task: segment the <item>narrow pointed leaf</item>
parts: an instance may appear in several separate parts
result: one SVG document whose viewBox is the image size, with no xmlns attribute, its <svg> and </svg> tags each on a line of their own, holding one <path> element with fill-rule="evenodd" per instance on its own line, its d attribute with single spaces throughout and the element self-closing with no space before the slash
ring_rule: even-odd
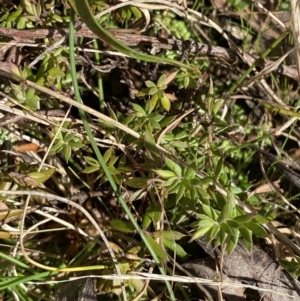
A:
<svg viewBox="0 0 300 301">
<path fill-rule="evenodd" d="M 168 258 L 166 253 L 164 249 L 151 237 L 147 236 L 146 238 L 148 242 L 159 258 L 159 259 L 163 260 L 167 260 L 167 258 Z"/>
<path fill-rule="evenodd" d="M 264 228 L 258 224 L 257 224 L 253 222 L 248 222 L 247 224 L 246 222 L 244 226 L 248 228 L 251 231 L 258 237 L 268 237 L 268 234 Z"/>
<path fill-rule="evenodd" d="M 221 223 L 226 221 L 230 218 L 232 217 L 233 211 L 235 207 L 235 199 L 233 193 L 230 191 L 228 191 L 226 203 L 221 212 L 218 218 L 218 222 Z"/>
</svg>

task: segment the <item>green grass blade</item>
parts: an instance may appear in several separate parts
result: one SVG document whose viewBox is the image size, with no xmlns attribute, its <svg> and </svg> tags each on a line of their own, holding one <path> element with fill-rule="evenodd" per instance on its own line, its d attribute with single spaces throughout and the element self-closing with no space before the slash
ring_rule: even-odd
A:
<svg viewBox="0 0 300 301">
<path fill-rule="evenodd" d="M 130 210 L 125 201 L 120 194 L 119 190 L 109 171 L 107 166 L 100 152 L 90 128 L 89 124 L 87 120 L 85 112 L 83 110 L 79 109 L 80 116 L 83 122 L 85 129 L 90 140 L 91 145 L 96 155 L 97 159 L 102 166 L 103 170 L 107 177 L 110 184 L 118 199 L 129 218 L 132 224 L 141 238 L 157 265 L 162 275 L 166 275 L 166 274 L 157 255 L 149 243 L 141 228 L 140 228 Z M 74 43 L 74 15 L 75 14 L 71 13 L 69 30 L 70 34 L 69 37 L 70 59 L 71 73 L 75 96 L 78 102 L 82 103 L 82 101 L 79 92 L 77 79 L 76 74 L 75 54 Z M 175 301 L 176 300 L 170 284 L 167 280 L 166 285 L 170 295 L 171 300 Z"/>
<path fill-rule="evenodd" d="M 36 274 L 28 276 L 20 277 L 13 277 L 13 279 L 12 280 L 4 281 L 0 283 L 0 291 L 8 288 L 12 288 L 14 286 L 31 281 L 36 280 L 40 281 L 44 281 L 47 279 L 51 279 L 49 278 L 61 272 L 58 270 L 56 271 L 49 272 L 49 271 Z"/>
<path fill-rule="evenodd" d="M 96 35 L 105 43 L 113 49 L 138 60 L 150 62 L 166 64 L 170 64 L 179 67 L 185 68 L 188 70 L 195 70 L 195 68 L 181 62 L 172 59 L 149 55 L 138 51 L 131 48 L 125 45 L 116 39 L 100 26 L 92 14 L 91 9 L 87 1 L 88 0 L 68 0 L 70 4 L 76 12 L 81 18 L 89 29 Z"/>
</svg>

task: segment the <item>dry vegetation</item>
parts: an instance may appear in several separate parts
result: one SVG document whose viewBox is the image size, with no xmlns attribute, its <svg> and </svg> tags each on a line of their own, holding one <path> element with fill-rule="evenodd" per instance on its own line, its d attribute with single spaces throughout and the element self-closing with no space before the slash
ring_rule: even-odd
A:
<svg viewBox="0 0 300 301">
<path fill-rule="evenodd" d="M 212 245 L 219 253 L 219 269 L 228 271 L 235 263 L 228 263 L 227 254 L 241 267 L 238 255 L 250 257 L 252 249 L 277 269 L 277 262 L 296 279 L 300 274 L 299 206 L 300 170 L 299 84 L 300 80 L 300 8 L 296 1 L 237 1 L 233 0 L 191 1 L 160 0 L 156 1 L 18 0 L 0 0 L 0 15 L 0 168 L 0 223 L 0 300 L 97 300 L 96 291 L 100 300 L 192 300 L 196 296 L 205 300 L 246 300 L 245 282 L 235 283 L 239 290 L 221 291 L 218 281 L 234 281 L 219 273 L 219 278 L 207 270 L 199 272 L 189 266 L 191 260 L 202 260 L 202 266 L 209 267 L 203 260 L 208 255 L 213 256 Z M 249 284 L 256 293 L 251 300 L 295 300 L 300 296 L 296 289 L 287 292 L 278 279 L 268 286 L 258 285 L 261 279 L 254 278 Z M 192 275 L 208 279 L 217 285 L 214 291 L 207 289 L 207 281 L 194 288 L 186 284 L 194 281 Z M 98 277 L 96 282 L 83 279 L 66 285 L 61 282 L 92 274 Z M 261 261 L 254 257 L 249 266 L 265 267 Z M 295 299 L 276 294 L 268 299 L 269 290 L 278 293 L 294 295 Z"/>
</svg>

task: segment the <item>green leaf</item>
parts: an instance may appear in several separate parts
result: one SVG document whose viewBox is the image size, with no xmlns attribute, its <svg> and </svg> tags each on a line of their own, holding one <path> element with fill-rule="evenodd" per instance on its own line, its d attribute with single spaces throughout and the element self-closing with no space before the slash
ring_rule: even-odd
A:
<svg viewBox="0 0 300 301">
<path fill-rule="evenodd" d="M 234 218 L 233 221 L 238 222 L 236 223 L 241 223 L 243 224 L 252 220 L 253 218 L 254 217 L 249 214 L 244 214 L 246 215 L 241 215 Z"/>
<path fill-rule="evenodd" d="M 16 173 L 14 172 L 10 172 L 9 175 L 18 185 L 22 186 L 35 187 L 39 186 L 39 182 L 36 180 L 30 177 L 29 175 Z"/>
<path fill-rule="evenodd" d="M 249 229 L 245 227 L 241 227 L 240 229 L 239 227 L 239 230 L 244 240 L 245 240 L 251 243 L 252 245 L 252 233 Z"/>
<path fill-rule="evenodd" d="M 165 163 L 169 169 L 173 171 L 178 177 L 182 176 L 182 170 L 181 166 L 176 163 L 173 161 L 167 158 L 165 158 Z"/>
<path fill-rule="evenodd" d="M 154 95 L 159 92 L 158 91 L 158 90 L 156 86 L 149 88 L 148 93 L 148 95 Z M 159 96 L 157 95 L 156 95 L 157 97 Z"/>
<path fill-rule="evenodd" d="M 109 160 L 107 164 L 109 166 L 114 166 L 118 159 L 118 157 L 116 157 L 113 150 L 112 149 L 112 153 Z"/>
<path fill-rule="evenodd" d="M 214 224 L 210 229 L 206 235 L 208 239 L 208 244 L 210 244 L 215 237 L 219 234 L 220 229 L 220 225 L 218 224 Z"/>
<path fill-rule="evenodd" d="M 201 228 L 205 228 L 209 227 L 211 228 L 216 224 L 215 221 L 214 221 L 211 219 L 205 219 L 201 220 L 198 224 L 198 228 L 200 229 Z"/>
<path fill-rule="evenodd" d="M 27 0 L 23 0 L 23 4 L 25 9 L 27 13 L 31 15 L 35 15 L 34 12 L 34 5 Z"/>
<path fill-rule="evenodd" d="M 157 87 L 159 87 L 160 88 L 164 83 L 165 85 L 166 79 L 166 74 L 162 74 L 159 78 L 157 83 Z"/>
<path fill-rule="evenodd" d="M 226 223 L 231 227 L 236 228 L 240 228 L 241 224 L 237 222 L 234 220 L 227 220 Z"/>
<path fill-rule="evenodd" d="M 141 279 L 129 279 L 131 280 L 126 280 L 126 284 L 127 283 L 134 288 L 134 289 L 136 293 L 139 293 L 143 290 L 144 286 L 144 281 Z"/>
<path fill-rule="evenodd" d="M 145 196 L 147 192 L 143 189 L 141 189 L 134 191 L 130 196 L 130 197 L 128 201 L 130 203 L 131 203 L 139 199 L 140 199 L 144 198 L 142 197 Z"/>
<path fill-rule="evenodd" d="M 166 117 L 163 115 L 159 114 L 156 112 L 154 113 L 150 113 L 152 114 L 148 115 L 148 118 L 157 122 L 163 121 L 162 120 Z"/>
<path fill-rule="evenodd" d="M 159 91 L 157 92 L 162 92 L 163 93 L 162 89 L 163 90 L 164 90 L 168 87 L 167 86 L 166 84 L 162 84 L 159 88 Z M 160 99 L 162 96 L 159 96 Z"/>
<path fill-rule="evenodd" d="M 25 98 L 22 90 L 20 86 L 12 83 L 10 83 L 10 85 L 14 94 L 16 97 L 19 103 L 23 103 L 25 100 Z"/>
<path fill-rule="evenodd" d="M 155 107 L 157 103 L 158 99 L 158 98 L 157 94 L 155 94 L 150 98 L 149 103 L 150 107 L 149 108 L 149 113 L 151 113 Z"/>
<path fill-rule="evenodd" d="M 252 221 L 255 223 L 260 224 L 264 224 L 269 222 L 270 220 L 260 215 L 258 215 L 254 217 Z"/>
<path fill-rule="evenodd" d="M 243 242 L 248 251 L 251 252 L 253 245 L 253 243 L 246 240 L 243 240 Z"/>
<path fill-rule="evenodd" d="M 149 119 L 149 123 L 153 129 L 156 129 L 161 130 L 161 128 L 159 124 L 159 123 L 152 119 Z"/>
<path fill-rule="evenodd" d="M 108 169 L 110 174 L 112 175 L 116 175 L 120 173 L 119 172 L 114 166 L 107 166 Z"/>
<path fill-rule="evenodd" d="M 112 154 L 112 149 L 110 148 L 106 150 L 103 156 L 103 158 L 105 162 L 106 164 L 110 158 Z"/>
<path fill-rule="evenodd" d="M 219 181 L 218 180 L 223 170 L 223 160 L 224 160 L 222 156 L 221 158 L 219 158 L 215 172 L 215 181 Z"/>
<path fill-rule="evenodd" d="M 135 177 L 133 178 L 132 178 L 128 180 L 124 181 L 125 184 L 131 187 L 136 188 L 145 188 L 147 187 L 147 183 L 148 179 L 147 178 L 139 177 Z"/>
<path fill-rule="evenodd" d="M 17 19 L 17 17 L 21 15 L 23 11 L 21 7 L 19 7 L 16 11 L 12 11 L 8 16 L 7 21 L 8 23 L 13 22 Z"/>
<path fill-rule="evenodd" d="M 207 103 L 207 107 L 209 114 L 211 114 L 213 102 L 215 98 L 214 95 L 214 91 L 212 78 L 210 76 L 210 81 L 208 93 L 206 101 Z"/>
<path fill-rule="evenodd" d="M 167 170 L 154 170 L 156 174 L 157 173 L 160 177 L 165 178 L 169 178 L 174 177 L 176 176 L 174 172 Z"/>
<path fill-rule="evenodd" d="M 85 168 L 80 172 L 83 173 L 88 174 L 92 173 L 101 169 L 101 167 L 99 166 L 89 166 Z"/>
<path fill-rule="evenodd" d="M 26 98 L 26 99 L 25 103 L 27 107 L 28 107 L 32 110 L 35 111 L 39 109 L 40 109 L 40 98 L 36 95 L 35 95 L 30 98 Z"/>
<path fill-rule="evenodd" d="M 133 233 L 135 232 L 135 228 L 134 227 L 131 223 L 127 222 L 118 219 L 114 219 L 110 221 L 110 226 L 115 230 L 126 233 Z"/>
<path fill-rule="evenodd" d="M 70 147 L 75 148 L 79 148 L 77 149 L 84 147 L 84 145 L 80 139 L 76 140 L 73 140 L 68 143 Z"/>
<path fill-rule="evenodd" d="M 202 214 L 197 214 L 198 219 L 199 221 L 204 220 L 208 220 L 212 221 L 213 224 L 215 222 L 214 219 L 209 216 Z"/>
<path fill-rule="evenodd" d="M 179 189 L 181 182 L 177 177 L 175 181 L 173 181 L 173 183 L 169 186 L 168 187 L 168 194 L 175 193 L 177 193 Z M 170 181 L 172 179 L 171 177 Z"/>
<path fill-rule="evenodd" d="M 186 235 L 181 233 L 181 232 L 169 230 L 167 231 L 156 231 L 152 233 L 152 236 L 155 238 L 159 238 L 169 240 L 177 240 L 181 239 L 181 238 L 186 236 Z"/>
<path fill-rule="evenodd" d="M 233 231 L 234 231 L 232 227 L 226 223 L 222 223 L 221 226 L 224 231 L 229 235 L 233 235 Z"/>
<path fill-rule="evenodd" d="M 152 222 L 155 224 L 160 220 L 162 212 L 161 204 L 158 202 L 153 202 L 155 203 L 151 203 L 148 207 L 145 214 L 144 215 L 142 225 L 143 229 L 147 229 L 151 223 Z"/>
<path fill-rule="evenodd" d="M 175 177 L 171 178 L 170 178 L 163 183 L 164 188 L 165 187 L 169 187 L 172 186 L 175 181 L 177 182 L 175 183 L 178 183 L 178 179 L 176 175 Z"/>
<path fill-rule="evenodd" d="M 151 247 L 159 258 L 159 259 L 163 260 L 167 260 L 168 259 L 167 255 L 165 251 L 152 237 L 148 236 L 146 238 Z"/>
<path fill-rule="evenodd" d="M 137 20 L 141 18 L 142 18 L 143 14 L 142 13 L 137 7 L 131 6 L 130 9 L 132 12 L 134 16 Z"/>
<path fill-rule="evenodd" d="M 202 228 L 197 230 L 192 236 L 190 240 L 190 242 L 191 242 L 199 238 L 204 236 L 210 229 L 212 227 L 205 227 L 207 228 Z"/>
<path fill-rule="evenodd" d="M 218 112 L 220 108 L 223 104 L 224 103 L 224 99 L 222 98 L 220 99 L 219 99 L 214 103 L 212 111 L 213 115 L 217 115 Z"/>
<path fill-rule="evenodd" d="M 212 201 L 213 196 L 208 193 L 207 194 L 207 190 L 205 190 L 199 187 L 197 187 L 197 192 L 199 197 L 203 204 L 210 205 L 211 199 Z M 214 215 L 213 217 L 214 221 L 215 219 L 216 221 L 219 214 L 219 212 L 220 211 L 214 210 L 212 211 Z"/>
<path fill-rule="evenodd" d="M 167 126 L 175 120 L 175 116 L 166 116 L 168 117 L 164 117 L 160 123 L 160 126 L 163 128 Z"/>
<path fill-rule="evenodd" d="M 200 186 L 204 186 L 210 184 L 214 179 L 211 177 L 206 177 L 202 179 L 199 179 L 199 181 L 197 181 L 197 185 Z M 192 184 L 194 180 L 195 180 L 197 179 L 192 179 L 191 182 Z"/>
<path fill-rule="evenodd" d="M 58 66 L 56 66 L 52 68 L 48 71 L 48 75 L 52 77 L 54 80 L 61 72 L 61 68 Z"/>
<path fill-rule="evenodd" d="M 215 220 L 215 217 L 216 215 L 214 210 L 210 205 L 202 204 L 202 208 L 206 215 L 210 217 L 210 218 Z"/>
<path fill-rule="evenodd" d="M 66 161 L 68 161 L 71 156 L 72 152 L 72 151 L 71 147 L 67 145 L 63 145 L 61 152 L 64 157 L 65 157 Z"/>
<path fill-rule="evenodd" d="M 238 230 L 233 228 L 232 231 L 233 229 L 233 235 L 230 235 L 228 240 L 227 243 L 227 253 L 230 255 L 232 253 L 236 246 L 238 242 L 239 236 L 239 232 Z"/>
<path fill-rule="evenodd" d="M 17 23 L 17 29 L 24 29 L 27 21 L 28 20 L 24 17 L 20 17 Z"/>
<path fill-rule="evenodd" d="M 145 80 L 145 84 L 148 88 L 155 87 L 156 87 L 156 84 L 153 82 L 149 80 L 147 80 L 146 82 Z"/>
<path fill-rule="evenodd" d="M 275 104 L 273 103 L 267 103 L 264 101 L 259 101 L 261 100 L 257 101 L 262 105 L 269 109 L 275 113 L 279 113 L 283 115 L 295 117 L 300 118 L 300 113 L 293 111 L 284 107 L 285 106 Z"/>
<path fill-rule="evenodd" d="M 189 85 L 190 80 L 189 76 L 185 76 L 183 82 L 183 87 L 186 89 Z"/>
<path fill-rule="evenodd" d="M 176 203 L 178 203 L 183 196 L 186 190 L 186 188 L 184 184 L 184 183 L 181 182 L 179 185 L 179 187 L 178 191 L 176 195 Z"/>
<path fill-rule="evenodd" d="M 43 170 L 39 172 L 34 172 L 28 173 L 28 177 L 29 176 L 35 180 L 39 183 L 43 183 L 49 179 L 54 174 L 55 170 L 54 168 L 50 168 L 52 169 L 44 170 Z"/>
<path fill-rule="evenodd" d="M 77 134 L 73 133 L 71 133 L 64 136 L 64 142 L 67 143 L 72 140 L 75 136 Z"/>
<path fill-rule="evenodd" d="M 220 223 L 227 221 L 228 219 L 232 217 L 234 209 L 235 209 L 235 199 L 233 193 L 229 190 L 227 194 L 227 198 L 226 203 L 221 212 L 219 216 L 217 221 Z"/>
<path fill-rule="evenodd" d="M 268 237 L 268 234 L 264 228 L 258 224 L 257 224 L 253 222 L 247 222 L 249 223 L 245 223 L 244 226 L 248 228 L 251 231 L 258 237 Z"/>
<path fill-rule="evenodd" d="M 228 225 L 227 225 L 224 223 L 223 222 L 220 226 L 219 239 L 220 244 L 223 245 L 225 241 L 228 236 L 228 232 L 231 233 L 231 231 L 229 229 Z"/>
<path fill-rule="evenodd" d="M 171 106 L 171 103 L 168 97 L 167 97 L 164 93 L 162 98 L 160 98 L 160 101 L 163 108 L 167 111 L 169 111 Z"/>
<path fill-rule="evenodd" d="M 99 165 L 100 166 L 98 161 L 97 160 L 93 158 L 88 156 L 85 156 L 83 157 L 86 162 L 90 165 L 93 166 L 97 166 L 99 169 Z"/>
<path fill-rule="evenodd" d="M 26 93 L 26 97 L 28 98 L 32 98 L 35 94 L 35 89 L 33 88 L 28 88 Z"/>
<path fill-rule="evenodd" d="M 186 257 L 187 255 L 187 254 L 182 247 L 178 244 L 171 240 L 165 239 L 163 239 L 162 242 L 165 247 L 173 251 L 174 251 L 175 254 L 180 257 Z"/>
<path fill-rule="evenodd" d="M 50 151 L 52 154 L 59 151 L 60 148 L 62 147 L 63 143 L 64 142 L 60 141 L 58 142 L 52 146 Z"/>
<path fill-rule="evenodd" d="M 144 110 L 140 105 L 133 103 L 132 104 L 133 108 L 136 112 L 140 113 L 140 116 L 138 117 L 147 116 L 146 112 Z"/>
<path fill-rule="evenodd" d="M 184 178 L 189 179 L 194 179 L 196 174 L 196 171 L 194 166 L 189 166 L 186 170 L 184 176 Z"/>
<path fill-rule="evenodd" d="M 52 17 L 54 20 L 60 23 L 64 22 L 63 21 L 62 17 L 56 14 L 53 14 Z"/>
</svg>

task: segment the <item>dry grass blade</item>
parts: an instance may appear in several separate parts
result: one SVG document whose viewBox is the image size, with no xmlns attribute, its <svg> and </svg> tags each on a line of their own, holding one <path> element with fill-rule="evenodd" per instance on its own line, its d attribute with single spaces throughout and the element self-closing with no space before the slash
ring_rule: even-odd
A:
<svg viewBox="0 0 300 301">
<path fill-rule="evenodd" d="M 253 0 L 251 1 L 264 12 L 278 24 L 284 29 L 286 30 L 287 28 L 285 24 L 278 18 L 272 13 L 263 6 L 260 2 Z"/>
<path fill-rule="evenodd" d="M 264 70 L 262 70 L 256 74 L 251 79 L 251 83 L 249 83 L 249 85 L 253 83 L 263 77 L 269 74 L 278 68 L 281 64 L 286 58 L 288 55 L 294 51 L 294 49 L 292 49 L 289 51 L 277 60 L 275 62 L 271 62 L 266 65 L 267 66 L 262 69 Z"/>
<path fill-rule="evenodd" d="M 295 50 L 295 55 L 297 64 L 299 80 L 300 78 L 300 5 L 299 1 L 295 0 L 292 0 L 290 1 L 291 5 L 291 10 L 292 20 L 291 18 L 292 23 L 291 25 L 293 30 Z"/>
<path fill-rule="evenodd" d="M 148 279 L 156 281 L 162 281 L 166 280 L 175 282 L 180 283 L 199 283 L 203 285 L 208 285 L 217 287 L 222 286 L 220 287 L 226 286 L 238 288 L 249 288 L 261 292 L 266 292 L 271 293 L 275 295 L 280 296 L 290 297 L 290 296 L 282 292 L 271 289 L 259 287 L 252 285 L 238 283 L 230 281 L 216 281 L 212 279 L 206 279 L 198 277 L 191 277 L 175 275 L 173 276 L 156 274 L 140 273 L 133 272 L 128 275 L 121 275 L 121 276 L 113 274 L 107 275 L 92 275 L 76 277 L 71 277 L 70 279 L 62 281 L 49 281 L 49 283 L 61 283 L 71 281 L 75 281 L 79 279 L 91 278 L 108 279 L 112 280 L 114 279 L 131 280 L 135 279 L 146 280 Z M 44 284 L 44 282 L 33 282 L 36 283 Z M 291 299 L 296 301 L 292 296 Z"/>
<path fill-rule="evenodd" d="M 2 195 L 7 195 L 30 196 L 38 196 L 47 198 L 49 201 L 54 200 L 67 204 L 81 211 L 92 224 L 100 235 L 100 236 L 106 245 L 107 249 L 108 249 L 113 260 L 117 263 L 117 261 L 113 251 L 107 239 L 102 230 L 98 224 L 88 211 L 81 206 L 74 202 L 70 200 L 53 194 L 40 192 L 41 191 L 9 191 L 1 190 L 0 193 Z M 34 265 L 46 270 L 55 271 L 57 270 L 57 268 L 46 266 L 41 264 L 34 261 L 28 257 L 27 256 L 27 260 Z M 62 271 L 70 271 L 70 269 L 66 268 L 67 269 L 62 269 Z M 79 270 L 82 268 L 78 268 L 76 269 L 72 269 L 75 270 Z M 24 252 L 25 257 L 26 256 L 26 252 Z"/>
</svg>

